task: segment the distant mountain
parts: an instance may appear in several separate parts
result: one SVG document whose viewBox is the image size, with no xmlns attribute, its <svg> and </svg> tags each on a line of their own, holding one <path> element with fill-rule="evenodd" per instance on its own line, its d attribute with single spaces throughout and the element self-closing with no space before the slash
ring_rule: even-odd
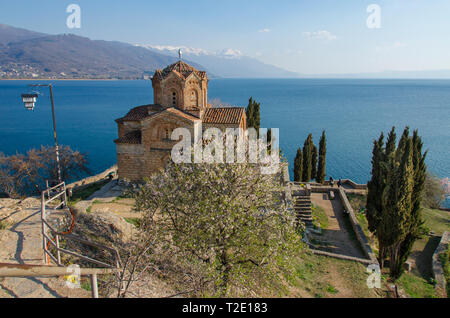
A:
<svg viewBox="0 0 450 318">
<path fill-rule="evenodd" d="M 20 41 L 46 36 L 46 34 L 31 31 L 19 28 L 15 28 L 7 25 L 1 24 L 0 25 L 0 45 L 6 45 L 10 42 L 15 42 Z"/>
<path fill-rule="evenodd" d="M 191 48 L 183 46 L 170 46 L 148 45 L 136 45 L 147 48 L 153 52 L 157 52 L 176 57 L 180 48 L 183 53 L 183 57 L 202 65 L 210 72 L 218 76 L 231 78 L 235 77 L 242 78 L 290 78 L 301 77 L 298 73 L 290 71 L 271 65 L 266 64 L 254 58 L 243 55 L 240 51 L 231 49 L 224 50 L 220 52 L 211 52 L 201 49 Z"/>
<path fill-rule="evenodd" d="M 93 40 L 71 34 L 51 35 L 0 24 L 0 78 L 47 78 L 62 79 L 66 78 L 85 79 L 137 79 L 151 76 L 156 69 L 160 69 L 178 60 L 177 49 L 164 47 L 141 46 L 112 41 Z M 184 50 L 183 60 L 197 68 L 208 72 L 209 77 L 298 77 L 298 74 L 270 65 L 265 64 L 255 59 L 243 55 L 237 50 L 228 50 L 218 53 L 209 53 L 205 51 Z"/>
<path fill-rule="evenodd" d="M 120 42 L 94 40 L 70 34 L 56 35 L 43 34 L 7 26 L 1 24 L 0 31 L 0 78 L 82 78 L 93 79 L 97 78 L 106 79 L 134 79 L 141 78 L 145 75 L 152 75 L 157 68 L 162 68 L 176 61 L 175 57 L 162 54 L 129 44 Z M 196 63 L 191 64 L 200 69 L 205 69 Z"/>
<path fill-rule="evenodd" d="M 308 78 L 325 78 L 348 79 L 450 79 L 450 70 L 428 70 L 406 71 L 397 71 L 385 70 L 387 71 L 368 73 L 360 73 L 338 74 L 330 74 L 310 75 L 304 74 L 303 77 Z"/>
</svg>

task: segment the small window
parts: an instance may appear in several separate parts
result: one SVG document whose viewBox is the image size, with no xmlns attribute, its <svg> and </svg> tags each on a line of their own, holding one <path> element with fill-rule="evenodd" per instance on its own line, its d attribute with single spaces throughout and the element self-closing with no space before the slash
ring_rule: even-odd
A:
<svg viewBox="0 0 450 318">
<path fill-rule="evenodd" d="M 173 92 L 172 95 L 172 105 L 175 106 L 176 106 L 176 101 L 177 99 L 176 92 Z"/>
<path fill-rule="evenodd" d="M 164 138 L 166 139 L 170 139 L 170 133 L 169 129 L 165 129 Z"/>
</svg>

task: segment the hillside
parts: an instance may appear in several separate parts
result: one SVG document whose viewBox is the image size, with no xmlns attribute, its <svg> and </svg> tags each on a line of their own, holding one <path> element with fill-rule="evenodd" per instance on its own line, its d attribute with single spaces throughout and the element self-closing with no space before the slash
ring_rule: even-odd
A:
<svg viewBox="0 0 450 318">
<path fill-rule="evenodd" d="M 202 65 L 210 72 L 228 78 L 299 78 L 300 74 L 271 65 L 263 63 L 257 59 L 244 55 L 240 51 L 230 49 L 219 52 L 211 52 L 201 49 L 196 49 L 185 47 L 141 45 L 153 52 L 157 52 L 176 57 L 180 48 L 185 58 Z"/>
<path fill-rule="evenodd" d="M 147 50 L 147 49 L 120 42 L 94 40 L 70 34 L 56 35 L 50 35 L 33 32 L 8 26 L 0 25 L 0 78 L 63 78 L 104 79 L 140 79 L 145 74 L 151 74 L 158 68 L 162 68 L 174 62 L 176 58 Z M 192 63 L 196 68 L 203 69 L 200 65 Z"/>
<path fill-rule="evenodd" d="M 151 76 L 156 69 L 162 68 L 178 60 L 178 50 L 157 49 L 150 46 L 131 45 L 127 43 L 112 41 L 95 40 L 71 34 L 50 35 L 31 31 L 0 24 L 0 79 L 46 78 L 59 79 L 139 79 Z M 183 56 L 184 60 L 198 69 L 207 71 L 210 78 L 216 77 L 269 78 L 298 77 L 298 74 L 270 65 L 263 63 L 256 59 L 239 54 L 229 54 L 229 50 L 225 50 L 224 53 L 191 54 L 187 51 Z"/>
</svg>

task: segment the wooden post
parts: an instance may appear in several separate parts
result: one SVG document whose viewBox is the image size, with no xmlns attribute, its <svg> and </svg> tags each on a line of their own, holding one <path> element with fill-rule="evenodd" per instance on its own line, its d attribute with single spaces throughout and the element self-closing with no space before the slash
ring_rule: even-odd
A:
<svg viewBox="0 0 450 318">
<path fill-rule="evenodd" d="M 46 247 L 46 239 L 44 235 L 45 231 L 45 224 L 46 223 L 42 222 L 42 226 L 43 244 L 43 254 L 44 258 L 43 259 L 45 265 L 47 262 Z M 43 190 L 41 193 L 41 219 L 44 220 L 45 218 L 45 193 Z"/>
<path fill-rule="evenodd" d="M 60 249 L 59 242 L 59 236 L 57 233 L 55 237 L 56 238 L 56 242 L 57 254 L 57 258 L 58 264 L 56 265 L 61 266 L 61 259 L 60 252 L 59 247 Z"/>
<path fill-rule="evenodd" d="M 97 278 L 97 274 L 92 274 L 91 277 L 91 284 L 92 298 L 98 298 L 98 293 Z"/>
</svg>

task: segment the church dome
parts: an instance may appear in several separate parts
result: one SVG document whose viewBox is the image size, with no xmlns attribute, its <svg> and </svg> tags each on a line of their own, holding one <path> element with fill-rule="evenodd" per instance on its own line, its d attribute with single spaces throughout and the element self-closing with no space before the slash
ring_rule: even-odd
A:
<svg viewBox="0 0 450 318">
<path fill-rule="evenodd" d="M 154 76 L 155 79 L 163 79 L 167 77 L 171 72 L 174 72 L 181 76 L 184 80 L 185 79 L 193 73 L 195 73 L 198 77 L 202 79 L 207 77 L 206 72 L 204 71 L 200 71 L 195 68 L 192 66 L 180 60 L 168 66 L 162 70 L 156 70 Z"/>
</svg>

